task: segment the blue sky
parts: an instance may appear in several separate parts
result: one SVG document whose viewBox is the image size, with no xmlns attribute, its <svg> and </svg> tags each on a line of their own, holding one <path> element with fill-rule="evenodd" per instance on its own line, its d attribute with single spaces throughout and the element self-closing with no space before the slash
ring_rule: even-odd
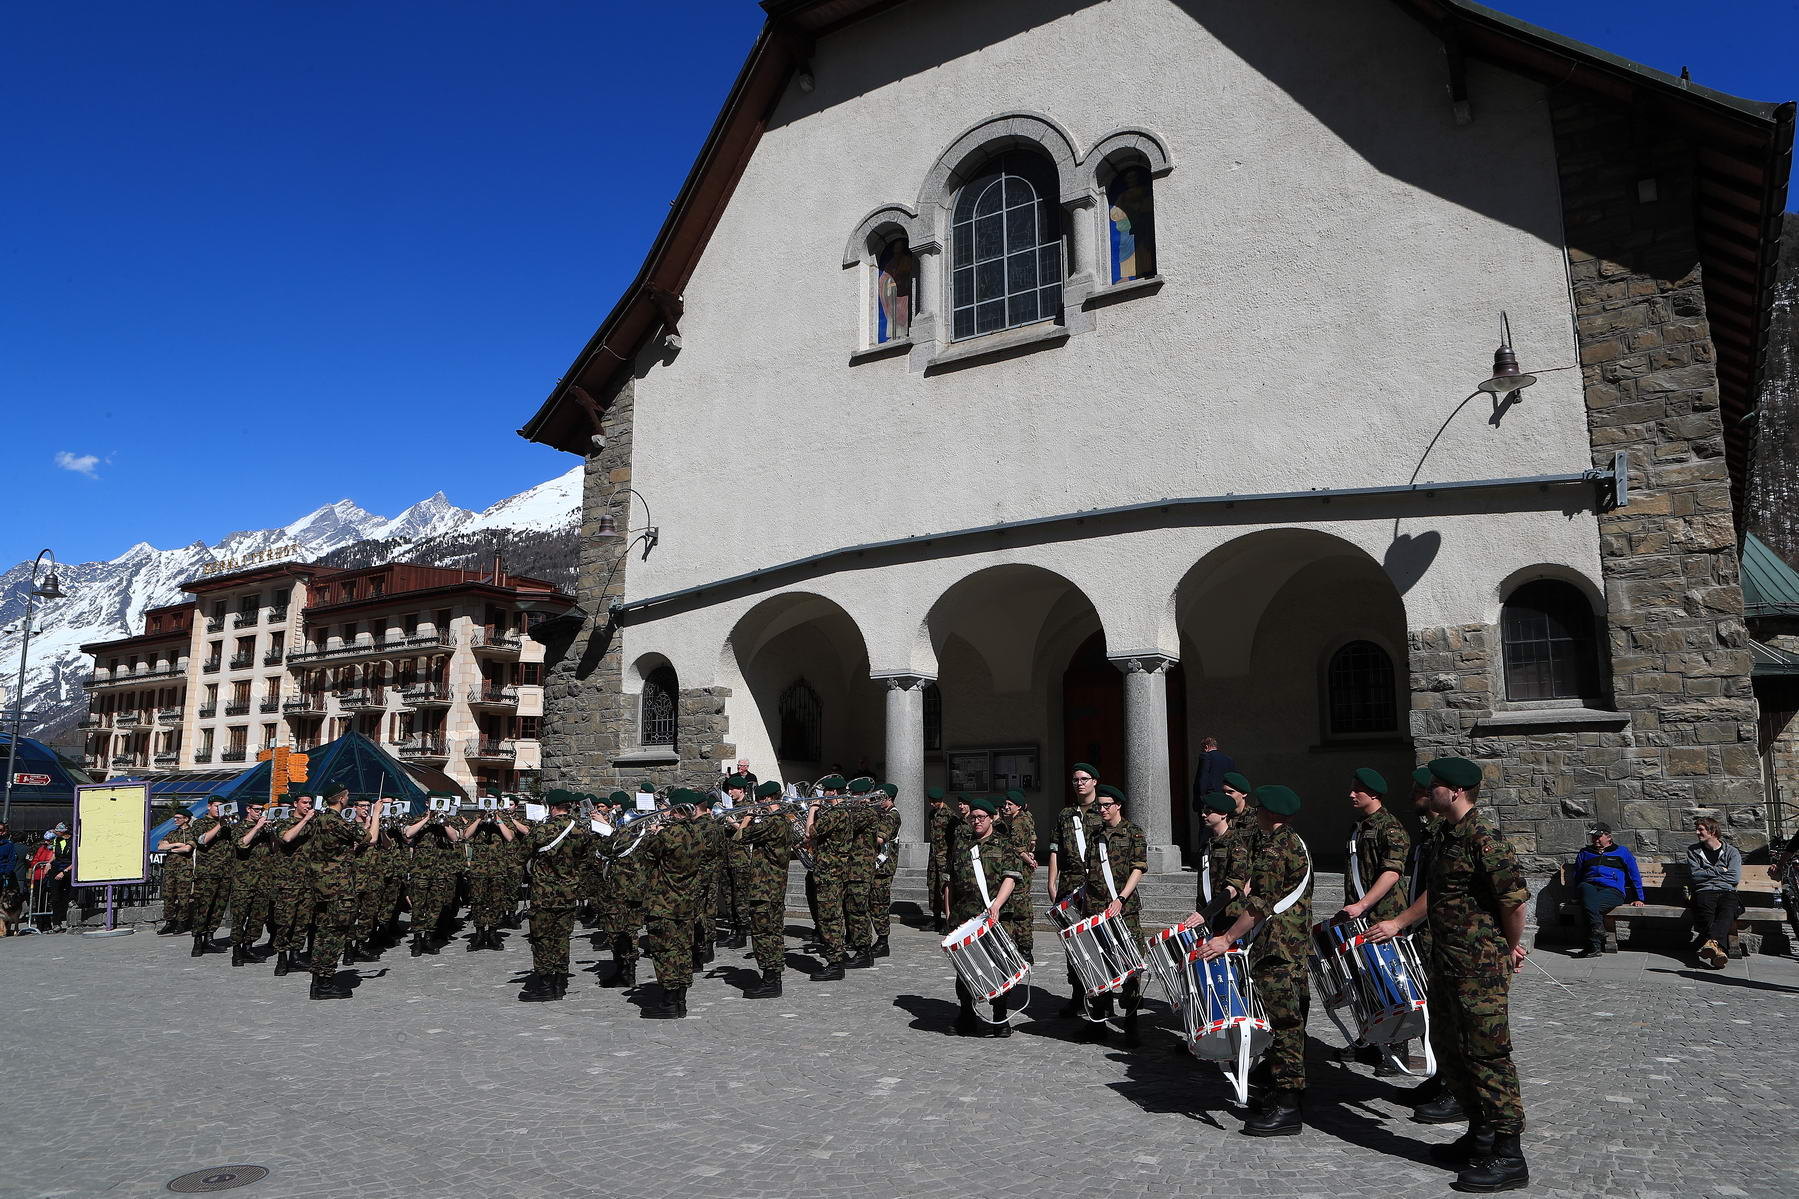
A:
<svg viewBox="0 0 1799 1199">
<path fill-rule="evenodd" d="M 0 569 L 49 545 L 67 562 L 114 556 L 139 539 L 164 547 L 277 524 L 345 496 L 387 515 L 441 487 L 455 503 L 476 509 L 567 469 L 575 460 L 514 435 L 632 277 L 761 22 L 752 0 L 692 0 L 655 5 L 569 0 L 333 0 L 210 3 L 66 0 L 8 7 L 0 43 L 0 101 L 9 115 L 6 186 L 0 190 L 0 392 L 8 419 L 12 517 L 0 525 Z M 1698 82 L 1762 100 L 1799 97 L 1799 0 L 1721 5 L 1727 28 L 1694 20 L 1700 9 L 1664 0 L 1511 1 L 1504 10 L 1670 72 L 1688 64 Z"/>
</svg>

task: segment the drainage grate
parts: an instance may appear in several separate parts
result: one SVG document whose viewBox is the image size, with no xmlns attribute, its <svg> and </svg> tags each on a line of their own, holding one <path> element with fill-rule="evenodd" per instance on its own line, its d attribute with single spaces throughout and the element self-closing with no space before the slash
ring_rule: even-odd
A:
<svg viewBox="0 0 1799 1199">
<path fill-rule="evenodd" d="M 230 1165 L 194 1171 L 172 1180 L 167 1184 L 167 1190 L 186 1194 L 205 1193 L 228 1190 L 252 1184 L 267 1177 L 271 1171 L 263 1167 L 251 1165 Z"/>
</svg>

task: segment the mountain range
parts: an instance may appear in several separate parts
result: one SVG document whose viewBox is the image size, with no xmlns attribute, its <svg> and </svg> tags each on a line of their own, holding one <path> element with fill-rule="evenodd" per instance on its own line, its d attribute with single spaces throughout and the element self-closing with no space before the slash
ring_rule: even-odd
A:
<svg viewBox="0 0 1799 1199">
<path fill-rule="evenodd" d="M 82 682 L 93 664 L 80 645 L 142 632 L 144 610 L 187 598 L 180 585 L 200 576 L 205 567 L 287 547 L 280 558 L 351 568 L 399 560 L 437 566 L 470 567 L 502 557 L 509 571 L 572 587 L 576 562 L 582 470 L 580 466 L 478 512 L 455 506 L 441 490 L 390 518 L 369 513 L 348 499 L 318 508 L 279 528 L 231 532 L 216 541 L 163 550 L 141 541 L 109 561 L 60 564 L 59 579 L 64 598 L 38 603 L 24 686 L 25 735 L 54 740 L 73 728 L 87 707 Z M 22 561 L 0 576 L 0 678 L 4 683 L 4 707 L 10 711 L 32 563 Z"/>
</svg>

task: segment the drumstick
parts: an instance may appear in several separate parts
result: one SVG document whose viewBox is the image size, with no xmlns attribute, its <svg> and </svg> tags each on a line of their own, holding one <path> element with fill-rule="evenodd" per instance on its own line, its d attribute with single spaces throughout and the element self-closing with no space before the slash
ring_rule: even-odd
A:
<svg viewBox="0 0 1799 1199">
<path fill-rule="evenodd" d="M 1542 972 L 1555 984 L 1571 994 L 1575 994 L 1572 989 L 1565 984 L 1556 979 L 1553 974 L 1536 962 L 1535 958 L 1528 956 L 1524 959 L 1526 963 L 1536 965 L 1538 969 Z"/>
</svg>

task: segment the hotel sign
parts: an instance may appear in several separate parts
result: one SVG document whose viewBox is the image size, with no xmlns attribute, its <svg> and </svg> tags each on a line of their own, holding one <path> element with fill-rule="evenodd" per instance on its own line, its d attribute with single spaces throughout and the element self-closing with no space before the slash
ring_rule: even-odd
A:
<svg viewBox="0 0 1799 1199">
<path fill-rule="evenodd" d="M 301 552 L 301 547 L 296 544 L 288 544 L 245 555 L 241 557 L 217 561 L 203 566 L 201 576 L 206 577 L 297 557 Z"/>
</svg>

